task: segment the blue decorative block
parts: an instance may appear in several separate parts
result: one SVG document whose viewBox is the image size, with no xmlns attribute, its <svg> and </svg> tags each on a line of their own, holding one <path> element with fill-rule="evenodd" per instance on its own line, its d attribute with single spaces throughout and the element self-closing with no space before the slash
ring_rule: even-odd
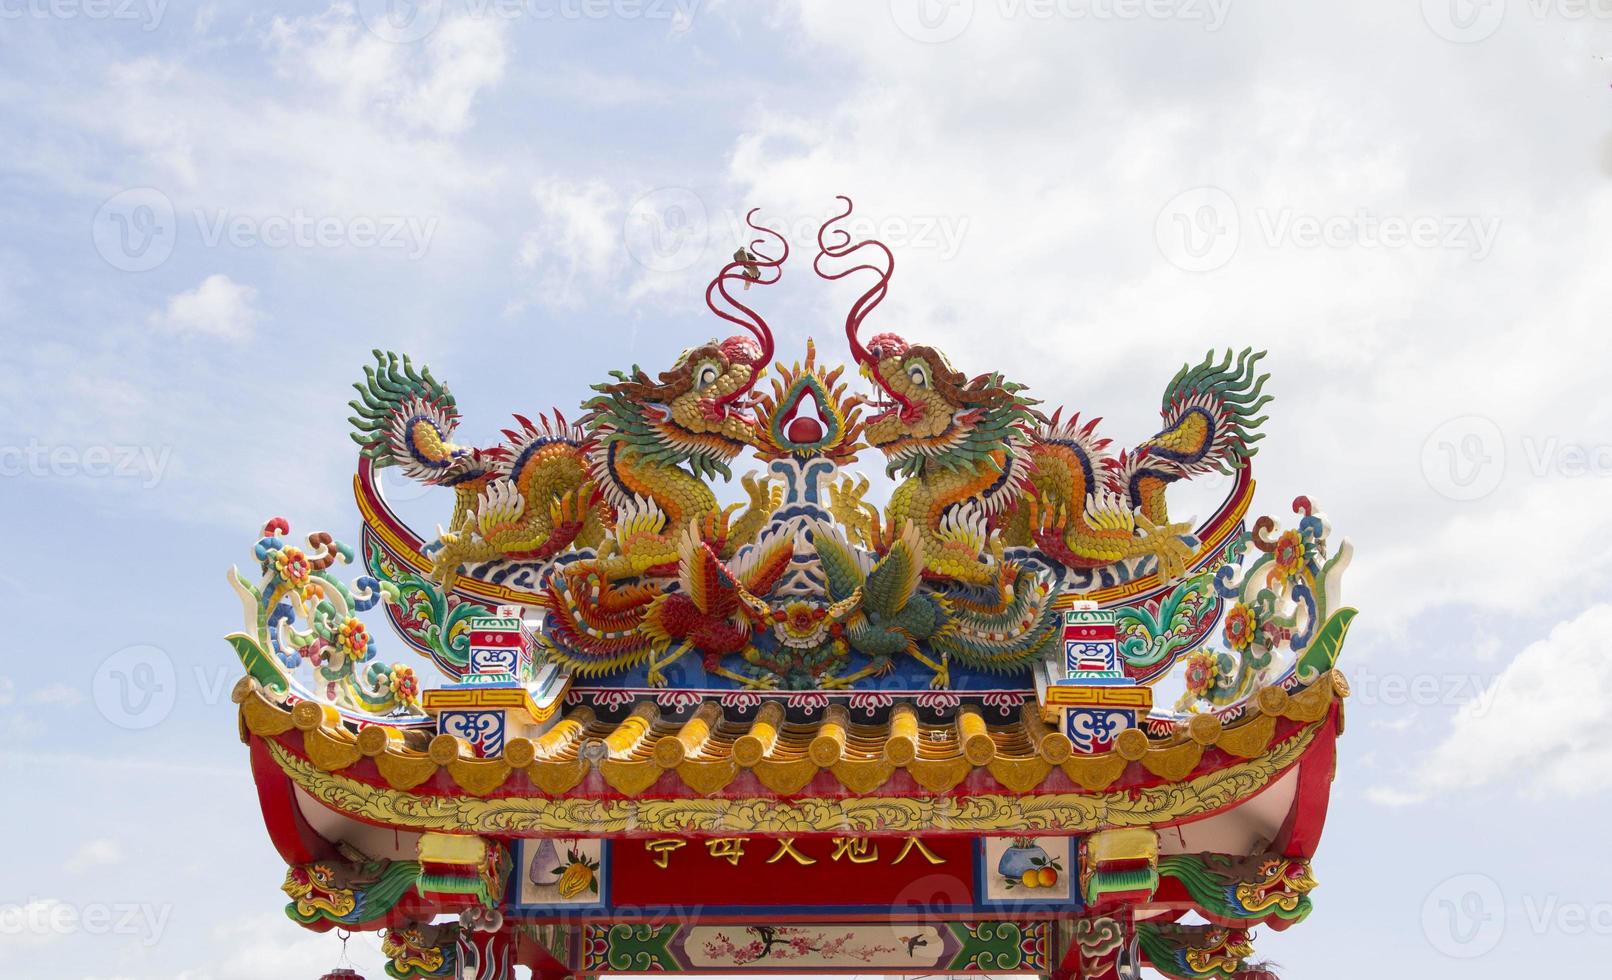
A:
<svg viewBox="0 0 1612 980">
<path fill-rule="evenodd" d="M 438 732 L 463 738 L 474 746 L 479 757 L 487 758 L 494 757 L 502 753 L 506 736 L 506 712 L 501 710 L 479 710 L 475 711 L 443 710 L 438 715 Z"/>
<path fill-rule="evenodd" d="M 1065 733 L 1074 744 L 1076 751 L 1086 753 L 1106 751 L 1121 731 L 1136 726 L 1137 712 L 1133 709 L 1097 707 L 1068 708 L 1064 713 Z"/>
</svg>

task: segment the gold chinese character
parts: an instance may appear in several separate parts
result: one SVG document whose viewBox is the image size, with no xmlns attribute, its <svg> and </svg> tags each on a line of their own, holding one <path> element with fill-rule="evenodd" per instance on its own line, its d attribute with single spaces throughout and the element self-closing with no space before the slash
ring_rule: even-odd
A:
<svg viewBox="0 0 1612 980">
<path fill-rule="evenodd" d="M 743 849 L 746 842 L 744 838 L 716 838 L 706 842 L 710 855 L 714 858 L 725 858 L 733 865 L 737 866 L 743 856 Z"/>
<path fill-rule="evenodd" d="M 891 864 L 899 864 L 915 848 L 923 858 L 933 865 L 945 864 L 947 860 L 936 855 L 931 851 L 916 837 L 908 837 L 902 849 L 898 855 Z"/>
<path fill-rule="evenodd" d="M 795 847 L 793 838 L 780 839 L 778 850 L 766 863 L 770 864 L 775 863 L 787 855 L 799 864 L 804 866 L 816 863 L 816 859 L 810 858 L 799 852 Z"/>
<path fill-rule="evenodd" d="M 656 853 L 654 863 L 661 869 L 668 868 L 671 852 L 686 845 L 686 841 L 674 839 L 663 839 L 645 842 L 645 849 Z"/>
<path fill-rule="evenodd" d="M 837 861 L 843 856 L 853 863 L 862 864 L 873 862 L 877 860 L 877 846 L 872 844 L 868 839 L 857 837 L 833 837 L 835 847 L 831 859 Z"/>
</svg>

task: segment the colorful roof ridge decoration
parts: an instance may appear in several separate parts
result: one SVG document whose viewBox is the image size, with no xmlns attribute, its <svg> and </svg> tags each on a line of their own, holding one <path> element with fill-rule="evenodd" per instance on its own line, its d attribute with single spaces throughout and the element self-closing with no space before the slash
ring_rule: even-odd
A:
<svg viewBox="0 0 1612 980">
<path fill-rule="evenodd" d="M 1247 930 L 1303 920 L 1349 686 L 1336 665 L 1355 612 L 1338 601 L 1351 550 L 1305 496 L 1289 529 L 1267 516 L 1245 526 L 1268 381 L 1258 351 L 1224 352 L 1179 367 L 1163 391 L 1160 431 L 1119 452 L 1088 417 L 1044 404 L 1001 372 L 962 373 L 934 346 L 863 327 L 889 291 L 895 255 L 840 228 L 850 201 L 820 228 L 812 269 L 826 280 L 873 277 L 844 317 L 849 363 L 834 363 L 810 340 L 801 359 L 779 362 L 758 292 L 782 278 L 790 245 L 749 213 L 755 235 L 707 286 L 707 305 L 743 333 L 693 346 L 667 366 L 616 371 L 573 409 L 518 415 L 499 446 L 459 445 L 453 392 L 410 357 L 376 350 L 352 401 L 362 539 L 356 551 L 320 532 L 296 544 L 284 518 L 266 521 L 252 549 L 258 575 L 230 574 L 246 623 L 228 639 L 248 673 L 233 691 L 271 837 L 288 863 L 289 917 L 310 928 L 385 929 L 389 976 L 504 976 L 519 962 L 540 976 L 639 971 L 994 970 L 1023 966 L 1055 976 L 1130 977 L 1144 963 L 1175 977 L 1254 977 Z M 936 919 L 845 897 L 902 893 L 915 846 L 958 890 Z M 436 534 L 417 533 L 388 505 L 377 474 L 386 467 L 443 492 L 445 521 Z M 675 864 L 691 869 L 689 901 L 707 910 L 676 926 L 653 926 L 652 879 Z M 1197 523 L 1170 513 L 1169 486 L 1212 470 L 1227 475 L 1225 500 Z M 750 847 L 780 886 L 762 896 L 724 882 Z M 365 615 L 383 612 L 415 663 L 382 663 Z M 883 503 L 853 466 L 876 451 L 895 487 Z M 736 478 L 745 503 L 723 504 L 716 489 L 749 459 L 757 466 Z M 846 888 L 836 868 L 855 865 L 875 884 Z M 1201 930 L 1175 921 L 1190 911 L 1211 924 Z M 338 567 L 363 556 L 350 585 Z"/>
<path fill-rule="evenodd" d="M 766 721 L 720 723 L 713 737 L 689 737 L 710 727 L 705 718 L 719 716 L 715 703 L 681 724 L 664 720 L 648 703 L 618 724 L 602 723 L 589 708 L 574 709 L 541 738 L 511 740 L 496 757 L 480 757 L 462 736 L 438 736 L 416 747 L 384 723 L 354 733 L 338 716 L 286 711 L 252 688 L 236 690 L 249 734 L 274 742 L 276 758 L 306 761 L 309 771 L 344 773 L 378 789 L 410 790 L 427 783 L 446 795 L 651 797 L 719 794 L 741 784 L 757 795 L 794 795 L 814 786 L 833 796 L 849 791 L 871 796 L 905 772 L 904 786 L 945 793 L 967 780 L 973 791 L 1026 793 L 1057 790 L 1095 792 L 1118 786 L 1133 789 L 1236 766 L 1243 760 L 1259 760 L 1327 719 L 1345 691 L 1340 677 L 1329 675 L 1296 698 L 1275 687 L 1254 712 L 1230 726 L 1216 725 L 1214 715 L 1200 715 L 1168 739 L 1148 738 L 1138 729 L 1101 754 L 1075 754 L 1067 737 L 1040 722 L 1032 705 L 1015 722 L 986 728 L 978 713 L 960 712 L 954 725 L 901 727 L 912 711 L 881 725 L 845 725 L 830 712 L 819 725 L 785 725 L 781 733 Z M 972 721 L 981 728 L 976 740 L 959 737 Z M 586 825 L 567 829 L 587 834 Z"/>
</svg>

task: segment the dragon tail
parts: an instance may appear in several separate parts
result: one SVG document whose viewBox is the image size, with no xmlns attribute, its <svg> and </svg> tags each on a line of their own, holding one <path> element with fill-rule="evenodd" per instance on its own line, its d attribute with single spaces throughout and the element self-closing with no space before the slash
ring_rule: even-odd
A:
<svg viewBox="0 0 1612 980">
<path fill-rule="evenodd" d="M 433 378 L 428 368 L 415 369 L 408 357 L 377 349 L 372 352 L 377 363 L 364 366 L 364 381 L 353 384 L 360 397 L 348 403 L 355 413 L 348 419 L 355 429 L 350 435 L 360 447 L 361 455 L 378 467 L 399 466 L 409 478 L 430 482 L 444 482 L 444 478 L 468 453 L 448 442 L 458 424 L 458 412 L 451 391 Z"/>
<path fill-rule="evenodd" d="M 1256 370 L 1266 352 L 1245 348 L 1235 358 L 1229 349 L 1217 364 L 1212 351 L 1199 366 L 1183 365 L 1163 397 L 1163 429 L 1139 448 L 1155 458 L 1172 462 L 1187 475 L 1215 470 L 1229 474 L 1239 469 L 1258 451 L 1253 444 L 1263 437 L 1255 431 L 1267 418 L 1254 415 L 1273 398 L 1261 392 L 1270 375 Z"/>
<path fill-rule="evenodd" d="M 372 661 L 366 665 L 361 674 L 343 678 L 341 685 L 348 702 L 371 714 L 388 714 L 411 710 L 417 713 L 421 710 L 415 694 L 419 688 L 412 666 L 400 663 L 388 664 Z"/>
<path fill-rule="evenodd" d="M 1162 411 L 1163 429 L 1134 449 L 1106 462 L 1108 486 L 1154 521 L 1165 521 L 1164 490 L 1171 483 L 1193 475 L 1214 471 L 1230 474 L 1242 469 L 1257 451 L 1255 444 L 1264 436 L 1256 431 L 1267 417 L 1255 414 L 1273 398 L 1261 392 L 1270 375 L 1256 370 L 1265 353 L 1248 348 L 1235 355 L 1229 350 L 1217 361 L 1212 351 L 1199 365 L 1183 365 L 1164 394 Z"/>
</svg>

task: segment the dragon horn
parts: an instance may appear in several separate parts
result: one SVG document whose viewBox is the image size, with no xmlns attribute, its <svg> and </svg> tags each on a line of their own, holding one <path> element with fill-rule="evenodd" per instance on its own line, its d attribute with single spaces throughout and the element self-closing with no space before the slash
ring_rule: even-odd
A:
<svg viewBox="0 0 1612 980">
<path fill-rule="evenodd" d="M 759 250 L 768 239 L 761 236 L 751 241 L 747 250 L 754 260 L 750 262 L 737 258 L 725 265 L 707 287 L 705 297 L 708 307 L 719 317 L 743 328 L 756 338 L 761 348 L 760 354 L 753 362 L 754 370 L 747 384 L 719 398 L 716 404 L 720 408 L 740 398 L 753 387 L 762 368 L 771 362 L 775 350 L 772 332 L 763 317 L 728 292 L 727 284 L 733 280 L 763 285 L 775 284 L 781 277 L 781 267 L 789 254 L 788 241 L 780 232 L 756 223 L 755 216 L 759 208 L 753 208 L 746 214 L 746 225 L 776 241 L 782 252 L 775 258 Z M 737 315 L 717 305 L 715 298 L 718 294 Z M 754 277 L 744 276 L 748 266 Z"/>
<path fill-rule="evenodd" d="M 818 253 L 814 260 L 813 269 L 820 277 L 836 281 L 861 271 L 872 271 L 880 277 L 852 305 L 846 316 L 846 334 L 854 360 L 870 374 L 879 387 L 897 402 L 905 413 L 914 407 L 910 401 L 892 389 L 880 373 L 876 361 L 858 337 L 863 321 L 886 297 L 894 268 L 894 257 L 889 248 L 873 238 L 854 242 L 849 232 L 840 228 L 831 229 L 836 237 L 831 243 L 826 237 L 830 234 L 830 226 L 850 216 L 855 206 L 848 196 L 838 195 L 845 207 L 844 211 L 827 219 L 820 227 L 817 235 Z M 824 258 L 850 258 L 865 247 L 876 250 L 884 260 L 882 265 L 871 262 L 858 262 L 836 273 L 826 272 L 822 265 Z"/>
</svg>

